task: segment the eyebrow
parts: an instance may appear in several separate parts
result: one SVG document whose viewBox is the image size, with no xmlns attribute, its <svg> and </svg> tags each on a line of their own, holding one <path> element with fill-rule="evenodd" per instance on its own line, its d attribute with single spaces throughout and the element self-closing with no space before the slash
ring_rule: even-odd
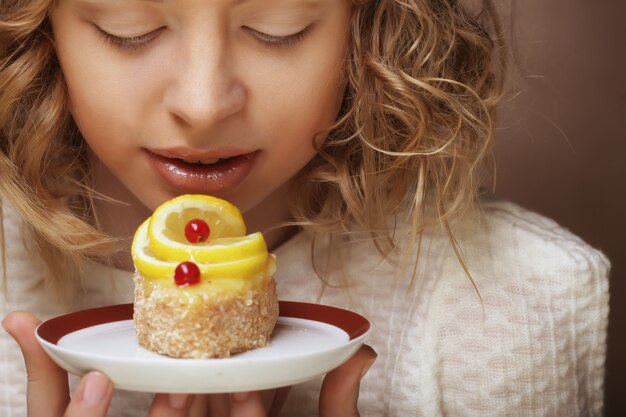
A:
<svg viewBox="0 0 626 417">
<path fill-rule="evenodd" d="M 165 1 L 163 0 L 140 0 L 140 1 L 152 3 L 162 3 Z M 250 0 L 234 0 L 234 4 L 237 5 L 245 3 L 249 1 Z M 311 6 L 316 2 L 309 0 L 308 0 L 304 2 L 306 6 Z"/>
<path fill-rule="evenodd" d="M 147 2 L 162 3 L 165 1 L 163 0 L 142 0 L 140 1 Z M 247 0 L 235 0 L 235 4 L 238 4 L 243 3 L 249 1 Z"/>
<path fill-rule="evenodd" d="M 164 0 L 139 0 L 141 1 L 151 3 L 164 3 Z M 246 2 L 249 0 L 235 0 L 233 4 L 238 5 Z"/>
<path fill-rule="evenodd" d="M 139 0 L 145 2 L 163 3 L 165 1 L 163 0 Z M 234 3 L 237 5 L 248 2 L 250 0 L 234 0 Z M 304 2 L 308 5 L 314 2 L 308 1 Z"/>
<path fill-rule="evenodd" d="M 313 0 L 306 0 L 303 2 L 306 7 L 311 7 L 315 5 L 317 3 Z M 164 3 L 164 0 L 138 0 L 140 1 L 150 3 Z M 237 5 L 244 4 L 242 3 L 246 3 L 250 0 L 234 0 L 234 4 Z"/>
</svg>

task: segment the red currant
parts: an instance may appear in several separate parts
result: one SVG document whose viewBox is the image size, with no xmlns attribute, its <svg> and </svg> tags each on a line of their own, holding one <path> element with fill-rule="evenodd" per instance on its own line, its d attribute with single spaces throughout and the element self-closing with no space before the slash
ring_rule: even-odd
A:
<svg viewBox="0 0 626 417">
<path fill-rule="evenodd" d="M 188 262 L 183 262 L 178 265 L 175 270 L 174 277 L 175 283 L 179 286 L 188 286 L 198 284 L 200 281 L 200 271 L 198 267 L 195 263 L 187 261 Z"/>
<path fill-rule="evenodd" d="M 190 243 L 195 243 L 204 242 L 208 240 L 210 233 L 210 229 L 208 224 L 204 220 L 195 218 L 191 220 L 186 224 L 185 229 L 185 235 L 187 239 Z"/>
</svg>

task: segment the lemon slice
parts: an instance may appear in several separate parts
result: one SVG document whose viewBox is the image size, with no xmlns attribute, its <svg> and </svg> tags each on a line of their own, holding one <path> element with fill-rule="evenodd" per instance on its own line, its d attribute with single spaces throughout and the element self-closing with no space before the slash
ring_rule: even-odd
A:
<svg viewBox="0 0 626 417">
<path fill-rule="evenodd" d="M 175 261 L 190 260 L 196 262 L 222 262 L 236 260 L 268 252 L 262 233 L 258 232 L 247 236 L 239 237 L 225 237 L 212 239 L 206 242 L 194 244 L 189 243 L 185 244 L 171 240 L 158 240 L 154 241 L 150 238 L 150 247 L 155 255 L 161 259 Z"/>
<path fill-rule="evenodd" d="M 134 263 L 138 271 L 145 277 L 156 278 L 172 279 L 176 268 L 181 261 L 164 260 L 155 255 L 149 243 L 149 235 L 148 230 L 152 219 L 148 219 L 139 227 L 135 235 L 131 249 Z M 243 258 L 236 261 L 211 263 L 198 263 L 202 278 L 206 280 L 222 278 L 240 278 L 249 277 L 263 270 L 273 258 L 266 252 L 252 256 Z"/>
<path fill-rule="evenodd" d="M 203 195 L 184 195 L 168 201 L 156 209 L 151 218 L 149 226 L 149 244 L 154 254 L 159 258 L 165 260 L 191 260 L 201 262 L 229 261 L 248 257 L 267 252 L 267 248 L 261 232 L 245 236 L 245 224 L 239 210 L 233 205 L 223 200 L 214 197 Z M 185 226 L 191 219 L 200 218 L 208 223 L 211 233 L 208 241 L 199 243 L 189 243 L 184 234 Z"/>
</svg>

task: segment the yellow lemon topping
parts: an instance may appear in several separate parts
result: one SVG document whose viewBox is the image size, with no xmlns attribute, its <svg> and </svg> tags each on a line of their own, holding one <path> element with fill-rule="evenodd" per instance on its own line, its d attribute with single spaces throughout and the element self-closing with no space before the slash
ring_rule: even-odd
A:
<svg viewBox="0 0 626 417">
<path fill-rule="evenodd" d="M 183 195 L 166 202 L 157 208 L 151 217 L 144 222 L 135 233 L 131 249 L 134 262 L 137 269 L 143 277 L 153 281 L 150 285 L 176 286 L 174 279 L 176 269 L 183 262 L 194 262 L 200 271 L 200 284 L 187 287 L 189 291 L 197 291 L 208 285 L 217 290 L 242 291 L 264 276 L 273 275 L 275 268 L 275 257 L 268 253 L 265 241 L 261 232 L 247 235 L 244 220 L 239 210 L 227 201 L 206 195 Z M 205 241 L 190 242 L 186 230 L 190 222 L 198 220 L 208 226 L 210 233 Z"/>
</svg>

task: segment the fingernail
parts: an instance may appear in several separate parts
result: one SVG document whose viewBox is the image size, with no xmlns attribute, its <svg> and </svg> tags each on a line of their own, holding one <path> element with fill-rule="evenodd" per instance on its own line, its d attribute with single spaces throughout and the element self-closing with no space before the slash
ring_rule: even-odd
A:
<svg viewBox="0 0 626 417">
<path fill-rule="evenodd" d="M 101 402 L 104 398 L 108 390 L 110 382 L 107 377 L 100 373 L 96 372 L 87 374 L 83 391 L 83 400 L 88 403 L 93 404 L 97 404 Z"/>
<path fill-rule="evenodd" d="M 172 408 L 177 409 L 182 409 L 185 407 L 189 394 L 169 394 L 169 403 Z"/>
<path fill-rule="evenodd" d="M 234 392 L 236 393 L 232 393 L 232 400 L 238 402 L 242 402 L 246 401 L 249 396 L 249 392 Z"/>
<path fill-rule="evenodd" d="M 361 372 L 360 379 L 362 379 L 366 374 L 369 370 L 373 364 L 375 362 L 376 358 L 374 358 L 364 366 Z"/>
</svg>

